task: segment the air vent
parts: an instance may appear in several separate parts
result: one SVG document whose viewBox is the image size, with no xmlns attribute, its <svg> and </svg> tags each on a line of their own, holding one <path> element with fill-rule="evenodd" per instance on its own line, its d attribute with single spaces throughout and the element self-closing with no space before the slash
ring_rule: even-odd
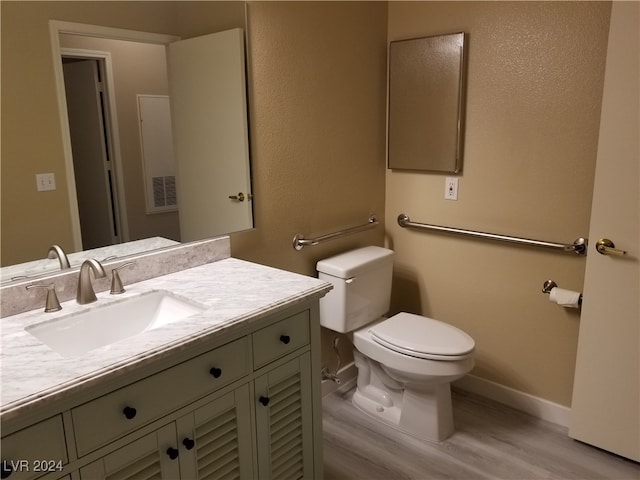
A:
<svg viewBox="0 0 640 480">
<path fill-rule="evenodd" d="M 154 207 L 159 208 L 157 207 L 173 206 L 177 205 L 176 188 L 175 176 L 165 176 L 163 177 L 153 177 L 152 179 L 153 195 Z"/>
</svg>

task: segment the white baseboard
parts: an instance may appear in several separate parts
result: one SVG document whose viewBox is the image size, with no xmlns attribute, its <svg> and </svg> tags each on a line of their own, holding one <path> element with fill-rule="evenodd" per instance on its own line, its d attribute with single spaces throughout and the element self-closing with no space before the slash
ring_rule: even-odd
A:
<svg viewBox="0 0 640 480">
<path fill-rule="evenodd" d="M 485 397 L 526 413 L 536 417 L 568 428 L 570 416 L 570 408 L 505 386 L 473 375 L 467 375 L 454 383 L 454 387 Z"/>
<path fill-rule="evenodd" d="M 498 402 L 536 417 L 569 428 L 570 408 L 508 387 L 473 375 L 467 375 L 454 383 L 454 387 Z M 322 393 L 323 397 L 339 389 L 348 390 L 354 386 L 357 379 L 357 369 L 354 362 L 342 367 L 337 375 L 340 380 L 340 384 L 330 380 L 322 380 Z"/>
</svg>

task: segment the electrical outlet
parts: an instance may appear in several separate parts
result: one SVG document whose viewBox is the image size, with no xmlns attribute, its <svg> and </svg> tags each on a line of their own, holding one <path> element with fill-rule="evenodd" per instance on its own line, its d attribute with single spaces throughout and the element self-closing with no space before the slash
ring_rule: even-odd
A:
<svg viewBox="0 0 640 480">
<path fill-rule="evenodd" d="M 446 177 L 445 182 L 445 199 L 450 200 L 458 200 L 458 177 Z"/>
<path fill-rule="evenodd" d="M 56 189 L 55 178 L 54 173 L 45 173 L 43 174 L 36 174 L 36 178 L 37 188 L 38 191 L 50 191 Z"/>
</svg>

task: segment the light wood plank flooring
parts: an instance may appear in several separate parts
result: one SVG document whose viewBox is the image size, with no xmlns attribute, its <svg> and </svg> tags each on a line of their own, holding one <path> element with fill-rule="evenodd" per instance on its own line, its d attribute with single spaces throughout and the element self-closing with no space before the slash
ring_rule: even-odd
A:
<svg viewBox="0 0 640 480">
<path fill-rule="evenodd" d="M 346 392 L 335 392 L 323 397 L 324 454 L 325 480 L 351 480 L 355 479 L 380 480 L 410 479 L 415 480 L 442 479 L 469 480 L 483 479 L 496 480 L 593 480 L 640 480 L 640 464 L 625 459 L 568 438 L 566 429 L 478 396 L 458 391 L 453 394 L 454 414 L 457 430 L 451 438 L 439 444 L 423 442 L 374 421 L 351 404 L 352 389 Z"/>
</svg>

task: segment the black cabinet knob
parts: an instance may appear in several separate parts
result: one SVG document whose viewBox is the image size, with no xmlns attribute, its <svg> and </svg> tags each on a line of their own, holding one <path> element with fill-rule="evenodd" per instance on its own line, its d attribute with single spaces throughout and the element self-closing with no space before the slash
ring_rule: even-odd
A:
<svg viewBox="0 0 640 480">
<path fill-rule="evenodd" d="M 9 462 L 3 460 L 1 463 L 0 470 L 0 478 L 3 479 L 9 478 L 9 477 L 13 472 L 13 470 Z"/>
<path fill-rule="evenodd" d="M 259 402 L 264 406 L 266 406 L 268 405 L 270 400 L 269 398 L 264 396 L 260 396 L 259 398 Z"/>
<path fill-rule="evenodd" d="M 209 373 L 216 379 L 220 377 L 222 373 L 222 371 L 220 368 L 214 367 L 212 368 L 211 368 Z"/>
<path fill-rule="evenodd" d="M 191 450 L 195 445 L 195 441 L 192 439 L 188 438 L 184 438 L 182 443 L 187 450 Z"/>
<path fill-rule="evenodd" d="M 290 336 L 286 335 L 281 335 L 280 337 L 280 341 L 285 345 L 290 343 Z"/>
<path fill-rule="evenodd" d="M 123 413 L 125 417 L 129 420 L 133 419 L 136 415 L 137 414 L 137 410 L 136 409 L 132 407 L 127 406 L 123 409 Z"/>
<path fill-rule="evenodd" d="M 169 447 L 166 451 L 166 452 L 170 459 L 174 460 L 178 457 L 179 453 L 180 452 L 176 449 L 172 447 Z"/>
</svg>

